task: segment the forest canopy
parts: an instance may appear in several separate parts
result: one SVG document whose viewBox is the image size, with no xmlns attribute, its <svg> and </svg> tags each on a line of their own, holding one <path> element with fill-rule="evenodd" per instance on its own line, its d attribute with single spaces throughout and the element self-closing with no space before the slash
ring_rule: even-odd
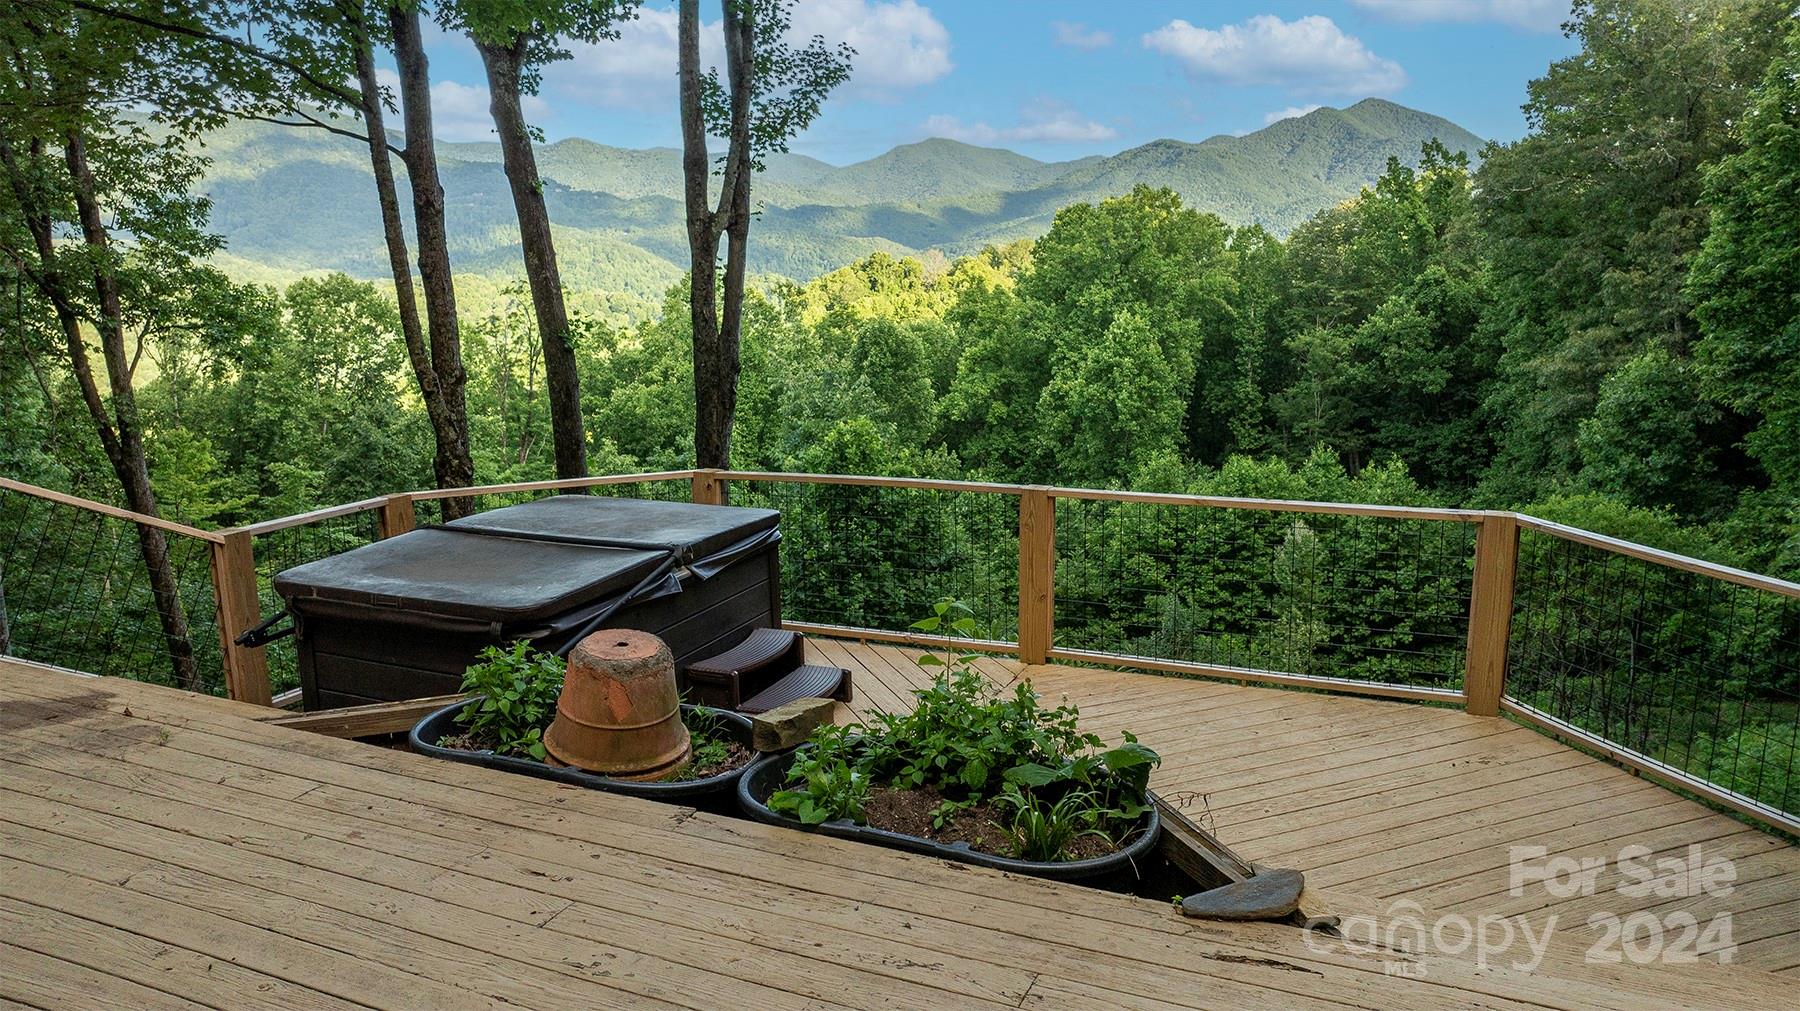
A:
<svg viewBox="0 0 1800 1011">
<path fill-rule="evenodd" d="M 1173 490 L 1210 486 L 1239 457 L 1270 475 L 1315 473 L 1322 457 L 1352 479 L 1373 468 L 1399 468 L 1398 499 L 1491 508 L 1556 503 L 1567 519 L 1603 525 L 1640 511 L 1702 554 L 1775 573 L 1800 572 L 1800 193 L 1799 39 L 1785 3 L 1741 0 L 1695 9 L 1671 0 L 1607 0 L 1581 7 L 1569 28 L 1583 49 L 1530 84 L 1529 135 L 1470 159 L 1433 142 L 1352 199 L 1311 216 L 1284 239 L 1186 207 L 1173 192 L 1149 188 L 1060 210 L 1047 234 L 951 261 L 872 255 L 803 284 L 764 276 L 746 295 L 735 467 L 840 470 Z M 138 240 L 115 250 L 141 314 L 125 320 L 151 481 L 166 511 L 195 523 L 225 525 L 432 482 L 432 430 L 407 370 L 393 289 L 334 275 L 275 286 L 235 283 L 209 265 L 204 201 L 173 193 L 196 175 L 198 154 L 117 123 L 95 159 L 118 213 L 143 217 Z M 686 281 L 669 288 L 661 313 L 633 325 L 591 310 L 606 293 L 570 299 L 570 330 L 592 471 L 691 465 L 693 384 Z M 8 407 L 0 470 L 27 481 L 117 500 L 49 301 L 19 275 L 3 308 L 11 353 L 0 357 L 0 390 Z M 472 282 L 460 329 L 475 481 L 534 479 L 553 473 L 542 346 L 524 281 L 504 287 Z M 132 187 L 105 178 L 130 164 L 152 168 Z M 8 226 L 25 243 L 18 207 L 8 204 Z"/>
</svg>

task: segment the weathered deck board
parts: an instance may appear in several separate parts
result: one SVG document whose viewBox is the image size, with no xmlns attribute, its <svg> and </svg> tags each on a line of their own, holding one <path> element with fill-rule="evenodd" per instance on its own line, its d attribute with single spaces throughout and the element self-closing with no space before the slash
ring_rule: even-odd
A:
<svg viewBox="0 0 1800 1011">
<path fill-rule="evenodd" d="M 988 657 L 981 666 L 1000 684 L 1026 675 L 1049 700 L 1065 696 L 1081 707 L 1085 723 L 1110 736 L 1129 728 L 1166 757 L 1153 782 L 1163 794 L 1189 796 L 1194 816 L 1247 859 L 1305 870 L 1310 885 L 1353 897 L 1373 911 L 1412 901 L 1434 914 L 1526 916 L 1537 930 L 1549 924 L 1585 947 L 1600 937 L 1585 925 L 1589 915 L 1687 911 L 1703 925 L 1719 914 L 1732 913 L 1738 963 L 1776 971 L 1800 966 L 1800 849 L 1523 726 L 1450 708 L 1053 665 L 1025 668 L 1008 658 Z M 1704 859 L 1730 859 L 1738 875 L 1730 895 L 1681 897 L 1622 896 L 1614 864 L 1622 847 L 1650 848 L 1656 858 L 1684 859 L 1693 844 Z M 1536 885 L 1510 895 L 1510 847 L 1536 845 L 1555 855 L 1607 859 L 1593 895 L 1554 896 Z M 923 683 L 930 676 L 914 662 L 920 650 L 840 641 L 815 643 L 824 656 L 887 683 Z M 888 693 L 870 693 L 855 704 L 863 712 L 893 704 Z"/>
<path fill-rule="evenodd" d="M 1423 977 L 1389 976 L 1395 956 L 1304 937 L 1288 926 L 1208 924 L 1181 919 L 1167 905 L 1036 881 L 484 770 L 264 724 L 254 711 L 133 682 L 81 679 L 0 660 L 0 930 L 0 1000 L 35 1007 L 149 1006 L 310 1007 L 883 1007 L 1496 1007 L 1773 1006 L 1782 995 L 1765 973 L 1707 966 L 1685 970 L 1587 965 L 1558 951 L 1534 976 L 1438 954 L 1405 958 Z M 922 678 L 905 651 L 822 643 L 820 650 L 877 664 L 890 702 Z M 1126 697 L 1144 688 L 1095 671 L 1095 683 Z M 1229 698 L 1244 690 L 1211 685 L 1195 697 Z M 1162 713 L 1154 692 L 1138 711 Z M 989 673 L 1009 677 L 1012 667 L 994 660 Z"/>
</svg>

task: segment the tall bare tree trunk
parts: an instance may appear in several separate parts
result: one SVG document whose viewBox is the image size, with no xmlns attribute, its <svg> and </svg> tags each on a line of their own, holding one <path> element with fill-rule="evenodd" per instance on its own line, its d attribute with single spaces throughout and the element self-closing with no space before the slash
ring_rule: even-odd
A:
<svg viewBox="0 0 1800 1011">
<path fill-rule="evenodd" d="M 453 416 L 440 388 L 437 375 L 423 331 L 412 276 L 409 251 L 402 221 L 372 46 L 367 34 L 360 29 L 353 43 L 355 47 L 361 110 L 366 127 L 385 241 L 394 282 L 402 333 L 408 356 L 435 438 L 434 474 L 438 488 L 467 486 L 473 477 L 466 417 Z"/>
<path fill-rule="evenodd" d="M 521 34 L 504 46 L 476 41 L 485 68 L 490 90 L 490 104 L 519 225 L 522 251 L 542 348 L 557 478 L 587 477 L 585 438 L 578 371 L 551 229 L 529 129 L 522 112 L 520 75 L 528 39 Z"/>
<path fill-rule="evenodd" d="M 683 153 L 684 197 L 690 256 L 690 309 L 695 405 L 695 465 L 702 468 L 729 468 L 728 417 L 722 417 L 719 324 L 717 308 L 717 260 L 718 228 L 709 197 L 710 162 L 707 146 L 699 62 L 699 25 L 698 0 L 681 0 L 678 17 L 678 70 Z"/>
<path fill-rule="evenodd" d="M 418 246 L 418 264 L 429 330 L 431 367 L 454 441 L 448 454 L 440 453 L 439 483 L 446 487 L 465 487 L 473 482 L 473 465 L 469 447 L 465 390 L 467 379 L 460 352 L 460 336 L 445 220 L 443 191 L 436 158 L 430 99 L 429 64 L 423 47 L 417 8 L 394 6 L 388 8 L 404 113 L 405 147 L 401 157 L 408 170 Z M 471 498 L 443 499 L 446 519 L 465 515 L 473 508 Z"/>
<path fill-rule="evenodd" d="M 749 192 L 750 172 L 739 173 L 733 191 L 727 195 L 731 209 L 726 235 L 726 255 L 718 345 L 720 359 L 720 410 L 725 420 L 723 456 L 728 460 L 732 424 L 734 420 L 741 363 L 742 320 L 747 268 L 747 252 L 750 221 Z M 720 463 L 719 467 L 728 467 L 729 463 Z"/>
<path fill-rule="evenodd" d="M 64 150 L 84 240 L 94 256 L 94 284 L 100 314 L 96 324 L 110 389 L 112 410 L 110 419 L 96 391 L 88 404 L 129 509 L 150 516 L 159 515 L 148 472 L 132 381 L 131 362 L 125 344 L 122 306 L 117 281 L 109 269 L 111 250 L 82 136 L 72 129 L 65 138 Z M 192 691 L 203 690 L 166 538 L 159 528 L 134 523 L 177 685 Z M 64 324 L 72 356 L 81 359 L 76 372 L 85 372 L 91 385 L 92 373 L 77 322 L 72 318 Z M 47 251 L 40 241 L 40 253 Z"/>
<path fill-rule="evenodd" d="M 749 101 L 753 30 L 746 6 L 726 2 L 724 14 L 732 118 L 720 205 L 715 211 L 709 199 L 710 160 L 708 155 L 699 63 L 699 0 L 682 0 L 679 10 L 678 31 L 679 92 L 683 141 L 684 194 L 690 251 L 690 310 L 694 361 L 696 466 L 704 468 L 729 468 L 739 368 L 740 325 L 749 219 Z M 718 290 L 718 244 L 722 234 L 730 233 L 725 284 L 725 318 L 721 323 Z"/>
</svg>

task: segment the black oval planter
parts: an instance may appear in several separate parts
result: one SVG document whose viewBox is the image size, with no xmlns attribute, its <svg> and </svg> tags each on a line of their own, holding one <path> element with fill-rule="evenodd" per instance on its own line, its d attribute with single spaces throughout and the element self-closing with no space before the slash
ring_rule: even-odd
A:
<svg viewBox="0 0 1800 1011">
<path fill-rule="evenodd" d="M 435 742 L 462 729 L 454 719 L 460 711 L 480 700 L 468 699 L 430 713 L 412 728 L 408 738 L 410 748 L 423 754 L 610 792 L 693 806 L 718 813 L 734 813 L 736 809 L 735 791 L 738 781 L 756 761 L 718 775 L 698 780 L 666 782 L 641 782 L 617 779 L 575 768 L 554 766 L 528 758 L 443 747 Z M 722 719 L 732 738 L 747 748 L 751 747 L 751 720 L 732 711 L 683 704 L 683 714 L 701 710 Z"/>
<path fill-rule="evenodd" d="M 1021 860 L 974 850 L 965 843 L 946 844 L 920 837 L 841 820 L 810 826 L 768 807 L 767 798 L 783 787 L 795 752 L 762 755 L 747 768 L 736 786 L 739 808 L 751 818 L 765 823 L 811 831 L 1026 875 L 1093 886 L 1121 886 L 1135 882 L 1151 863 L 1148 859 L 1160 836 L 1160 818 L 1153 803 L 1146 811 L 1137 834 L 1127 846 L 1107 856 L 1078 861 L 1048 862 Z"/>
</svg>

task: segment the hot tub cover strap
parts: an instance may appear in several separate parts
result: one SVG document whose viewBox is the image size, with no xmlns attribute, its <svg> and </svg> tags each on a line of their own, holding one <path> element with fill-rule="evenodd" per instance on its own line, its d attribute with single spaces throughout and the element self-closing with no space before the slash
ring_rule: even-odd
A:
<svg viewBox="0 0 1800 1011">
<path fill-rule="evenodd" d="M 613 614 L 629 604 L 666 595 L 665 588 L 671 577 L 675 582 L 675 592 L 680 593 L 679 580 L 673 572 L 676 560 L 673 553 L 665 553 L 663 560 L 631 590 L 616 597 L 567 637 L 566 641 L 554 652 L 557 656 L 566 658 L 569 652 L 586 636 L 602 626 Z"/>
<path fill-rule="evenodd" d="M 706 580 L 727 568 L 738 559 L 781 541 L 782 537 L 780 529 L 776 527 L 760 531 L 705 558 L 691 562 L 687 567 L 698 579 Z"/>
</svg>

